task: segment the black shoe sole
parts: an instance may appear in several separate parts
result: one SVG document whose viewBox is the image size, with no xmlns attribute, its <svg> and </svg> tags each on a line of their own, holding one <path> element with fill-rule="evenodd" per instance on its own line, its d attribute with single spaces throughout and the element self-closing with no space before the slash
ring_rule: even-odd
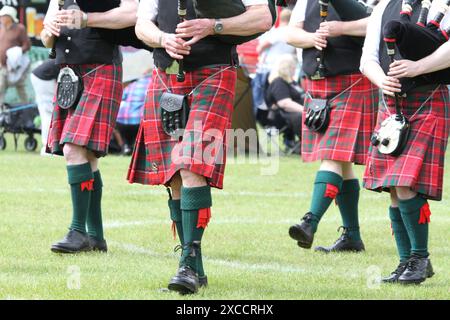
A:
<svg viewBox="0 0 450 320">
<path fill-rule="evenodd" d="M 192 294 L 198 293 L 197 292 L 197 290 L 190 285 L 186 283 L 182 282 L 173 282 L 168 285 L 168 289 L 171 291 L 174 291 L 179 293 L 183 295 Z"/>
<path fill-rule="evenodd" d="M 88 247 L 78 250 L 73 250 L 61 247 L 53 246 L 52 245 L 51 250 L 52 252 L 56 253 L 69 254 L 73 254 L 89 252 L 93 249 Z"/>
<path fill-rule="evenodd" d="M 316 252 L 327 253 L 325 254 L 334 253 L 360 253 L 365 252 L 365 249 L 353 249 L 335 250 L 329 250 L 323 247 L 315 247 L 314 250 Z"/>
<path fill-rule="evenodd" d="M 289 235 L 292 239 L 297 240 L 297 243 L 299 247 L 307 249 L 311 249 L 313 241 L 309 239 L 308 240 L 308 235 L 306 235 L 302 229 L 297 226 L 299 225 L 294 225 L 289 228 Z"/>
<path fill-rule="evenodd" d="M 426 279 L 425 277 L 425 279 L 409 280 L 408 281 L 402 280 L 398 280 L 398 283 L 404 285 L 418 285 L 425 281 Z"/>
</svg>

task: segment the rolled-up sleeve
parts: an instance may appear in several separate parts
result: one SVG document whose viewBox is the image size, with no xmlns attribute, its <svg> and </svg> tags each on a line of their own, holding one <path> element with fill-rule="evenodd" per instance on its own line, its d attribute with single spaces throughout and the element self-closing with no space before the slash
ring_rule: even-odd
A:
<svg viewBox="0 0 450 320">
<path fill-rule="evenodd" d="M 367 28 L 367 33 L 364 44 L 363 49 L 362 55 L 360 63 L 360 71 L 364 74 L 364 67 L 368 62 L 373 61 L 379 64 L 380 63 L 379 50 L 380 45 L 382 17 L 389 0 L 384 0 L 379 3 L 375 8 L 369 20 Z"/>
<path fill-rule="evenodd" d="M 159 0 L 140 0 L 137 15 L 138 19 L 149 20 L 151 21 L 155 21 L 158 13 L 158 10 Z"/>
</svg>

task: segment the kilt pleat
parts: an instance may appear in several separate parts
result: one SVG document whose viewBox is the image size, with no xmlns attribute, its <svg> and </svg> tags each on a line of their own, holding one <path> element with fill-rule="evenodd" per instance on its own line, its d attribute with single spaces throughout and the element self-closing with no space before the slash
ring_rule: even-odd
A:
<svg viewBox="0 0 450 320">
<path fill-rule="evenodd" d="M 381 154 L 376 147 L 371 147 L 363 181 L 365 188 L 376 191 L 388 191 L 392 187 L 409 187 L 416 192 L 431 200 L 441 200 L 442 198 L 445 155 L 450 128 L 449 109 L 449 92 L 446 86 L 441 86 L 418 113 L 412 117 L 432 93 L 432 91 L 414 91 L 401 100 L 402 111 L 410 119 L 411 129 L 406 148 L 400 156 L 396 157 Z M 386 103 L 389 109 L 389 113 L 384 106 L 380 105 L 378 114 L 377 129 L 390 113 L 395 113 L 394 102 L 392 98 L 387 98 Z"/>
<path fill-rule="evenodd" d="M 122 96 L 122 69 L 121 65 L 107 65 L 103 66 L 89 74 L 86 74 L 100 66 L 96 64 L 78 66 L 82 75 L 87 75 L 83 78 L 84 84 L 84 90 L 78 105 L 74 108 L 67 110 L 61 109 L 56 105 L 54 109 L 49 135 L 47 150 L 51 153 L 61 155 L 64 144 L 69 143 L 85 147 L 93 152 L 98 157 L 107 155 L 109 145 L 114 128 Z"/>
<path fill-rule="evenodd" d="M 153 80 L 148 90 L 144 110 L 144 117 L 141 123 L 127 178 L 130 183 L 138 183 L 150 185 L 167 185 L 171 179 L 179 170 L 184 169 L 205 177 L 210 186 L 222 189 L 225 168 L 226 130 L 231 128 L 231 121 L 236 80 L 236 72 L 234 68 L 224 70 L 212 78 L 207 78 L 226 67 L 211 67 L 186 73 L 186 79 L 184 83 L 178 83 L 175 75 L 168 75 L 159 70 L 159 78 L 155 70 L 153 74 Z M 190 110 L 188 122 L 181 138 L 175 139 L 167 135 L 162 128 L 159 101 L 166 88 L 164 84 L 175 94 L 187 94 L 201 83 L 202 83 L 188 99 Z M 205 83 L 201 82 L 208 79 Z"/>
<path fill-rule="evenodd" d="M 322 80 L 305 80 L 305 87 L 307 93 L 304 106 L 311 104 L 311 98 L 324 99 L 331 99 L 338 96 L 330 102 L 331 109 L 329 126 L 324 133 L 314 133 L 303 124 L 302 133 L 302 159 L 306 162 L 311 162 L 319 160 L 331 160 L 356 163 L 357 164 L 366 164 L 371 135 L 376 122 L 376 109 L 378 102 L 378 88 L 371 83 L 368 79 L 361 74 L 333 76 Z M 354 84 L 352 88 L 340 95 L 345 90 Z M 303 121 L 307 113 L 303 112 Z"/>
</svg>

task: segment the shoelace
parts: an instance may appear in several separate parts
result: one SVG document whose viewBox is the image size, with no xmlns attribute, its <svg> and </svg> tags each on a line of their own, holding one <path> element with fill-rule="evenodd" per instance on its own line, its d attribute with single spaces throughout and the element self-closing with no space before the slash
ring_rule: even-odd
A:
<svg viewBox="0 0 450 320">
<path fill-rule="evenodd" d="M 408 261 L 407 265 L 407 269 L 411 271 L 415 271 L 417 270 L 419 261 L 417 259 L 413 258 L 412 258 Z"/>
<path fill-rule="evenodd" d="M 349 231 L 347 227 L 341 226 L 337 229 L 337 233 L 338 231 L 339 233 L 342 228 L 342 233 L 338 240 L 334 243 L 336 243 L 341 240 L 347 240 L 345 239 L 349 238 L 348 231 Z"/>
<path fill-rule="evenodd" d="M 312 223 L 310 222 L 314 219 L 313 218 L 311 213 L 308 213 L 304 215 L 302 219 L 304 221 L 308 223 Z"/>
<path fill-rule="evenodd" d="M 405 269 L 405 264 L 399 264 L 397 268 L 391 273 L 397 275 L 398 275 L 403 273 Z"/>
<path fill-rule="evenodd" d="M 184 248 L 180 245 L 176 245 L 173 250 L 174 254 L 175 253 L 183 249 Z"/>
</svg>

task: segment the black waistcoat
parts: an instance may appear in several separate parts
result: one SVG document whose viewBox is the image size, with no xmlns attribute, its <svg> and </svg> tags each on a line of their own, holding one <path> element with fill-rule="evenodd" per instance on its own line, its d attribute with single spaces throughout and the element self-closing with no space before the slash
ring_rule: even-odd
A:
<svg viewBox="0 0 450 320">
<path fill-rule="evenodd" d="M 382 21 L 380 39 L 379 54 L 380 64 L 383 70 L 387 75 L 391 61 L 391 60 L 387 53 L 387 48 L 384 40 L 383 29 L 386 24 L 390 21 L 395 20 L 400 20 L 400 13 L 402 6 L 402 0 L 391 0 L 384 11 Z M 405 92 L 416 86 L 417 79 L 413 78 L 401 78 L 402 87 L 402 91 Z M 414 23 L 418 20 L 421 8 L 420 1 L 416 1 L 413 5 L 413 13 L 411 17 L 411 22 Z M 401 60 L 402 58 L 397 49 L 394 59 L 397 60 Z"/>
<path fill-rule="evenodd" d="M 113 62 L 115 51 L 117 47 L 102 38 L 101 34 L 97 28 L 72 29 L 62 28 L 60 35 L 56 42 L 56 64 L 91 64 L 95 63 L 110 64 Z M 75 0 L 66 0 L 64 6 L 65 10 L 75 3 Z"/>
<path fill-rule="evenodd" d="M 359 72 L 359 66 L 362 53 L 362 45 L 353 40 L 347 36 L 341 36 L 327 39 L 328 43 L 324 53 L 324 62 L 326 69 L 326 76 L 344 75 Z M 305 16 L 304 27 L 305 31 L 313 33 L 319 28 L 321 20 L 320 13 L 319 1 L 315 0 L 308 0 Z M 303 49 L 303 70 L 309 77 L 316 73 L 318 66 L 317 58 L 320 56 L 320 52 L 314 48 Z M 329 8 L 327 21 L 342 21 L 330 3 Z"/>
<path fill-rule="evenodd" d="M 212 36 L 208 36 L 195 44 L 191 48 L 190 55 L 184 57 L 184 67 L 186 71 L 192 71 L 208 65 L 227 64 L 231 64 L 237 61 L 236 47 L 222 42 L 218 39 Z M 160 30 L 166 33 L 174 33 L 179 20 L 177 10 L 178 0 L 164 0 L 159 2 L 157 19 L 156 23 Z M 158 48 L 154 50 L 154 57 L 155 65 L 161 69 L 165 69 L 173 63 L 173 59 L 169 56 L 163 48 Z M 186 1 L 188 5 L 187 16 L 187 20 L 195 19 L 196 15 L 191 0 Z"/>
</svg>

